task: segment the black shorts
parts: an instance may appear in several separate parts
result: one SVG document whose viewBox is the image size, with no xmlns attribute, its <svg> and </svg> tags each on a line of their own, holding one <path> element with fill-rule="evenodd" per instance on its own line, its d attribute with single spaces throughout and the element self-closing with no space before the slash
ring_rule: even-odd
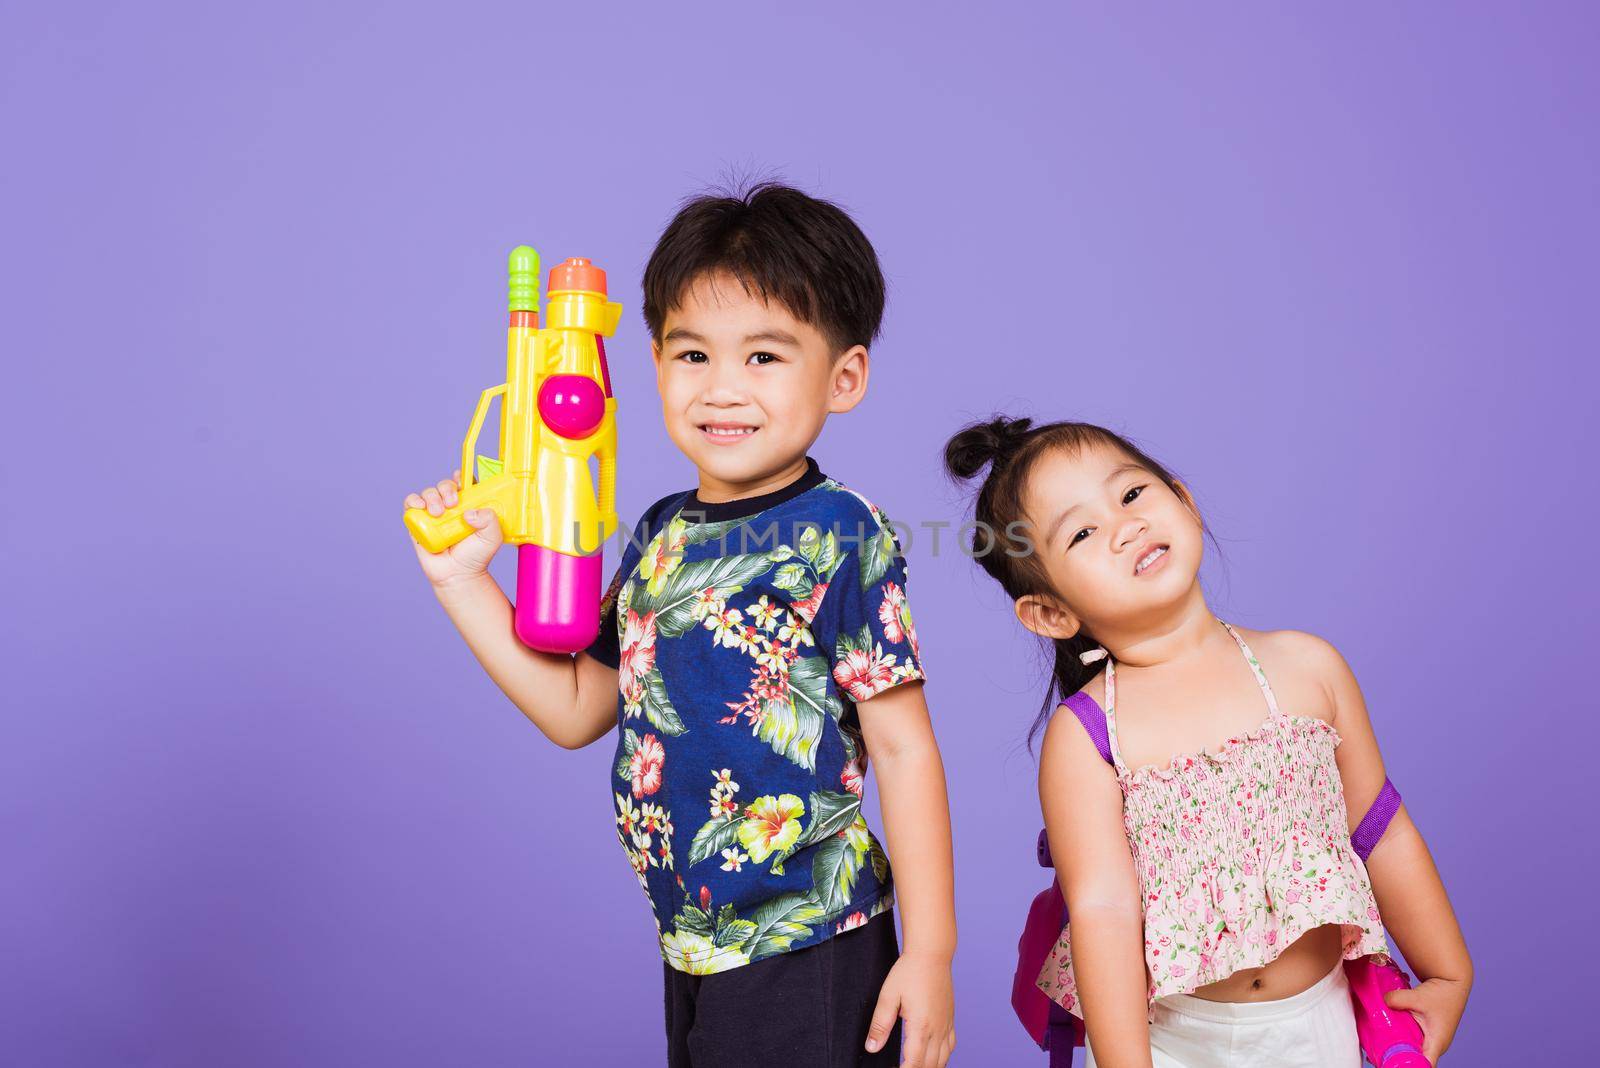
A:
<svg viewBox="0 0 1600 1068">
<path fill-rule="evenodd" d="M 838 934 L 818 944 L 708 976 L 689 975 L 664 965 L 668 1068 L 856 1068 L 860 1066 L 897 1066 L 900 1060 L 901 1030 L 898 1019 L 883 1049 L 868 1055 L 864 1044 L 881 987 L 899 954 L 892 911 L 886 911 L 857 929 Z"/>
</svg>

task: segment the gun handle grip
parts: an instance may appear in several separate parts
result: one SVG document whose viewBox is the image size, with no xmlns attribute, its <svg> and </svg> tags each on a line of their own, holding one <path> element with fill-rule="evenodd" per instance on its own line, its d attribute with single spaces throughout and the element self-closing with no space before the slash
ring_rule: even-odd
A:
<svg viewBox="0 0 1600 1068">
<path fill-rule="evenodd" d="M 473 528 L 464 520 L 464 506 L 459 505 L 447 510 L 440 516 L 432 516 L 426 508 L 413 508 L 405 510 L 403 522 L 416 540 L 431 553 L 439 553 L 463 540 L 473 532 Z"/>
</svg>

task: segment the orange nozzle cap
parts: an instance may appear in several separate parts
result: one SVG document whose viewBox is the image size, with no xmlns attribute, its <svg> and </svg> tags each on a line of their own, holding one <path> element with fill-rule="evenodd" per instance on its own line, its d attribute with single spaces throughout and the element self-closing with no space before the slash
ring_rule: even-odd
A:
<svg viewBox="0 0 1600 1068">
<path fill-rule="evenodd" d="M 563 290 L 580 290 L 593 292 L 603 295 L 607 293 L 605 270 L 595 266 L 586 258 L 576 257 L 567 259 L 552 269 L 549 278 L 548 292 Z"/>
</svg>

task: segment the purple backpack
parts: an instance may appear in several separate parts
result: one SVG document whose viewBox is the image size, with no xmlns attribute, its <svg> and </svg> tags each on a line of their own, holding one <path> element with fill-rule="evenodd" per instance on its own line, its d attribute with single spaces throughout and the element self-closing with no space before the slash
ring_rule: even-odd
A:
<svg viewBox="0 0 1600 1068">
<path fill-rule="evenodd" d="M 1049 1057 L 1049 1068 L 1071 1068 L 1074 1048 L 1085 1044 L 1084 1021 L 1048 998 L 1035 982 L 1068 921 L 1067 908 L 1055 879 L 1035 897 L 1030 907 L 1018 945 L 1018 960 L 1010 1001 L 1023 1027 Z M 1388 778 L 1351 837 L 1353 848 L 1365 864 L 1399 807 L 1402 799 Z M 1101 758 L 1113 765 L 1105 714 L 1089 694 L 1078 692 L 1064 703 L 1091 737 Z M 1037 860 L 1042 867 L 1053 868 L 1045 830 L 1041 829 L 1037 842 Z"/>
</svg>

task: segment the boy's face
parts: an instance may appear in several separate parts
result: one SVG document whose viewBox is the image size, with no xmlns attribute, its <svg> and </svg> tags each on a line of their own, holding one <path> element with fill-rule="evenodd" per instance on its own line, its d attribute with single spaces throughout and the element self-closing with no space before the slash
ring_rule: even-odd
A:
<svg viewBox="0 0 1600 1068">
<path fill-rule="evenodd" d="M 652 346 L 668 436 L 699 468 L 702 500 L 734 500 L 778 488 L 803 472 L 806 453 L 818 436 L 828 414 L 851 410 L 865 395 L 868 373 L 867 349 L 858 345 L 835 357 L 820 330 L 795 318 L 783 305 L 753 296 L 730 274 L 716 274 L 699 278 L 665 319 L 660 343 Z"/>
</svg>

